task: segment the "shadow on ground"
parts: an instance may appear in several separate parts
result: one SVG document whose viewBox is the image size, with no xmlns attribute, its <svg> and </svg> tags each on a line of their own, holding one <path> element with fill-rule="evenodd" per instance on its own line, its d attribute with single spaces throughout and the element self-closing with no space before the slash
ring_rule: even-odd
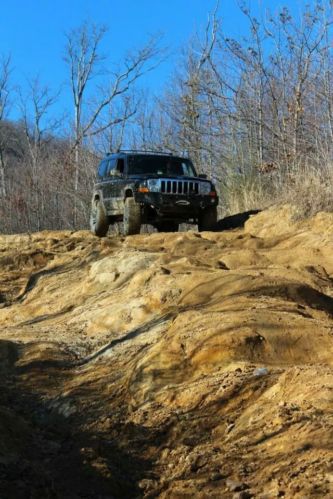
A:
<svg viewBox="0 0 333 499">
<path fill-rule="evenodd" d="M 250 210 L 245 212 L 229 216 L 219 220 L 215 226 L 212 230 L 216 232 L 244 227 L 245 222 L 250 218 L 250 216 L 258 214 L 262 210 Z"/>
<path fill-rule="evenodd" d="M 117 428 L 110 428 L 106 432 L 102 425 L 98 431 L 90 425 L 91 411 L 83 411 L 79 409 L 73 414 L 62 414 L 61 408 L 55 404 L 50 404 L 50 394 L 46 394 L 48 387 L 56 382 L 60 387 L 65 378 L 74 374 L 62 370 L 59 365 L 45 371 L 45 366 L 33 362 L 23 370 L 15 367 L 15 363 L 20 347 L 14 343 L 0 341 L 0 349 L 8 352 L 8 361 L 0 365 L 1 376 L 0 417 L 1 440 L 0 447 L 0 497 L 20 499 L 31 497 L 38 498 L 122 498 L 140 497 L 138 482 L 145 476 L 149 476 L 150 462 L 142 458 L 132 449 L 122 447 L 116 436 L 123 433 L 141 435 L 145 441 L 151 440 L 146 428 L 122 428 L 120 423 Z M 33 389 L 31 379 L 40 382 L 37 394 Z"/>
</svg>

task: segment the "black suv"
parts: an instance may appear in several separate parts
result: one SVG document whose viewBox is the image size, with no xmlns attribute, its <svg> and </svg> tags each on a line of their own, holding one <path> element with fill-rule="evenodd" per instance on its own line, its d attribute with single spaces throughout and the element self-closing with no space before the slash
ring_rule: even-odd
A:
<svg viewBox="0 0 333 499">
<path fill-rule="evenodd" d="M 106 235 L 110 224 L 123 221 L 124 235 L 140 233 L 141 224 L 151 224 L 159 231 L 170 232 L 177 231 L 180 223 L 187 223 L 198 224 L 199 231 L 211 229 L 217 223 L 217 212 L 218 198 L 214 184 L 208 180 L 206 175 L 197 175 L 190 159 L 166 153 L 136 151 L 132 150 L 119 152 L 107 155 L 99 165 L 93 193 L 90 224 L 92 232 L 101 238 Z"/>
</svg>

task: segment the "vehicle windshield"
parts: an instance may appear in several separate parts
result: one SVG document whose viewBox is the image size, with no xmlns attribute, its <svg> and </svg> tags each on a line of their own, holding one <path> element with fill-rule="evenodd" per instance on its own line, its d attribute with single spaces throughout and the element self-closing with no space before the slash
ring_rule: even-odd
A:
<svg viewBox="0 0 333 499">
<path fill-rule="evenodd" d="M 181 158 L 175 158 L 171 156 L 143 155 L 133 155 L 128 158 L 128 175 L 143 174 L 152 174 L 162 176 L 186 176 L 193 177 L 197 175 L 190 160 Z"/>
</svg>

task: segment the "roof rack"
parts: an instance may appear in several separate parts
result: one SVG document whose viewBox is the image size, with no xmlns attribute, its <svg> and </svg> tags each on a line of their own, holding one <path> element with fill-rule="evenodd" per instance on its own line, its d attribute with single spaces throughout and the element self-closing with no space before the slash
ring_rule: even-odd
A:
<svg viewBox="0 0 333 499">
<path fill-rule="evenodd" d="M 110 152 L 109 154 L 122 153 L 139 153 L 143 154 L 152 153 L 158 155 L 164 155 L 173 156 L 173 153 L 171 152 L 165 152 L 152 150 L 148 150 L 130 149 L 118 149 L 118 150 L 114 152 Z"/>
</svg>

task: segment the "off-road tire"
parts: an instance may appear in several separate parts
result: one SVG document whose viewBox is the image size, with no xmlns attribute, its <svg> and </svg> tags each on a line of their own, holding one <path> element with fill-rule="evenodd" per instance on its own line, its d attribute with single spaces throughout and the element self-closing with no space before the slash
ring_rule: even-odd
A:
<svg viewBox="0 0 333 499">
<path fill-rule="evenodd" d="M 90 227 L 93 234 L 99 237 L 106 237 L 109 227 L 108 219 L 103 206 L 100 200 L 94 200 L 92 204 L 90 220 Z"/>
<path fill-rule="evenodd" d="M 125 199 L 124 207 L 123 224 L 123 229 L 124 235 L 131 235 L 140 233 L 141 223 L 141 209 L 140 205 L 136 203 L 133 197 L 129 197 Z"/>
<path fill-rule="evenodd" d="M 215 227 L 217 223 L 217 209 L 214 205 L 214 207 L 210 207 L 204 210 L 200 215 L 198 221 L 198 229 L 201 233 L 201 231 L 206 231 L 213 230 Z"/>
<path fill-rule="evenodd" d="M 158 231 L 159 232 L 178 232 L 179 226 L 180 225 L 176 223 L 171 221 L 168 222 L 161 222 L 157 224 L 156 223 L 156 228 Z"/>
</svg>

